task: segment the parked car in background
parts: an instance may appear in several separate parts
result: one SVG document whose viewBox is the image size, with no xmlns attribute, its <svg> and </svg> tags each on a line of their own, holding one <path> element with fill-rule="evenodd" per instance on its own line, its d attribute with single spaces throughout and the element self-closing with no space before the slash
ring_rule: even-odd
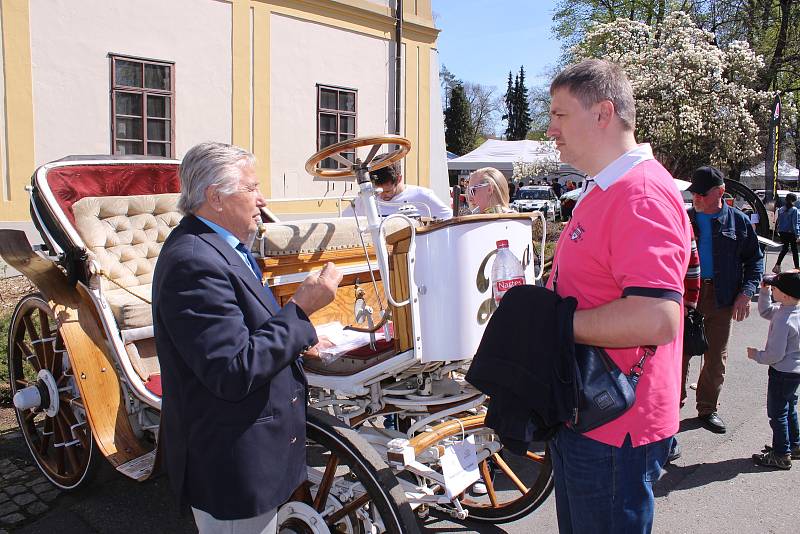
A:
<svg viewBox="0 0 800 534">
<path fill-rule="evenodd" d="M 543 213 L 546 218 L 555 221 L 557 217 L 561 217 L 561 204 L 550 186 L 523 186 L 518 190 L 514 200 L 511 203 L 511 207 L 519 212 L 526 212 L 539 211 Z"/>
<path fill-rule="evenodd" d="M 777 190 L 777 203 L 776 207 L 778 208 L 784 205 L 786 195 L 793 191 L 785 190 Z M 763 202 L 765 198 L 765 190 L 759 189 L 754 191 L 756 194 Z M 772 208 L 771 206 L 769 207 L 766 206 L 769 212 Z"/>
</svg>

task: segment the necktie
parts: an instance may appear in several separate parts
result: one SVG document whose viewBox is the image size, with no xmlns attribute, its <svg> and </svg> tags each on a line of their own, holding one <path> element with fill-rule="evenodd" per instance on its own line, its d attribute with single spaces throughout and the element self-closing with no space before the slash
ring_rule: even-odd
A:
<svg viewBox="0 0 800 534">
<path fill-rule="evenodd" d="M 254 273 L 260 284 L 262 281 L 261 273 L 263 274 L 252 252 L 241 242 L 234 248 L 245 255 Z M 265 287 L 265 290 L 276 309 L 280 309 L 281 307 L 277 301 L 273 293 L 269 287 Z"/>
</svg>

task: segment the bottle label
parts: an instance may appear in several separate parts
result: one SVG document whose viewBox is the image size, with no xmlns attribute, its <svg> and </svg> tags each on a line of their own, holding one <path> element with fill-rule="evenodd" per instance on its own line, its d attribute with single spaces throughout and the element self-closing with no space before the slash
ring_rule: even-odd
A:
<svg viewBox="0 0 800 534">
<path fill-rule="evenodd" d="M 513 287 L 525 284 L 525 279 L 522 277 L 513 278 L 504 280 L 499 280 L 495 282 L 495 293 L 504 293 Z"/>
</svg>

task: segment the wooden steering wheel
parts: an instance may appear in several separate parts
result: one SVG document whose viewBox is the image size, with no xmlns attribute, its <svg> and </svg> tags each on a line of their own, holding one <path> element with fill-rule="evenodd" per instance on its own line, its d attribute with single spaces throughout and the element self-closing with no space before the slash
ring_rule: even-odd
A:
<svg viewBox="0 0 800 534">
<path fill-rule="evenodd" d="M 409 140 L 398 135 L 387 134 L 379 136 L 367 136 L 354 138 L 331 145 L 317 152 L 308 159 L 305 165 L 305 169 L 309 174 L 326 179 L 333 179 L 348 178 L 356 176 L 359 169 L 370 173 L 375 170 L 385 167 L 403 158 L 411 150 L 411 144 Z M 363 161 L 359 159 L 353 162 L 345 158 L 341 153 L 368 146 L 371 147 L 366 157 Z M 317 166 L 326 158 L 330 158 L 346 166 L 344 169 L 324 169 Z M 384 146 L 398 145 L 396 148 L 385 154 L 377 155 L 378 151 Z"/>
</svg>

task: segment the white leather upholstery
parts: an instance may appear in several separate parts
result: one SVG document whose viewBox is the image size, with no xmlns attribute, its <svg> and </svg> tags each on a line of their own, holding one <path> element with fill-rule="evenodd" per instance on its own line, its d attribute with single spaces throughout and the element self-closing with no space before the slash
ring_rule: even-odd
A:
<svg viewBox="0 0 800 534">
<path fill-rule="evenodd" d="M 182 217 L 177 208 L 178 193 L 125 196 L 86 197 L 76 202 L 72 207 L 78 233 L 84 242 L 91 259 L 95 260 L 114 283 L 101 277 L 103 290 L 120 330 L 150 327 L 152 323 L 151 300 L 151 282 L 156 261 L 164 241 Z M 335 218 L 267 224 L 266 236 L 263 243 L 257 239 L 253 246 L 255 255 L 272 256 L 292 255 L 301 253 L 312 254 L 332 250 L 358 248 L 362 247 L 357 224 L 353 218 Z M 405 221 L 391 220 L 385 225 L 387 234 L 405 226 Z M 361 218 L 358 223 L 363 230 L 366 226 L 366 220 Z M 369 233 L 364 235 L 365 244 L 370 245 Z M 128 291 L 146 299 L 146 301 L 131 295 Z"/>
<path fill-rule="evenodd" d="M 152 277 L 155 264 L 163 243 L 182 217 L 176 207 L 179 193 L 147 195 L 95 197 L 85 197 L 72 206 L 77 231 L 84 242 L 91 259 L 97 261 L 102 269 L 116 284 L 101 276 L 101 281 L 105 295 L 121 330 L 152 325 L 152 315 L 150 306 Z M 121 285 L 147 301 L 135 297 L 115 284 Z"/>
</svg>

